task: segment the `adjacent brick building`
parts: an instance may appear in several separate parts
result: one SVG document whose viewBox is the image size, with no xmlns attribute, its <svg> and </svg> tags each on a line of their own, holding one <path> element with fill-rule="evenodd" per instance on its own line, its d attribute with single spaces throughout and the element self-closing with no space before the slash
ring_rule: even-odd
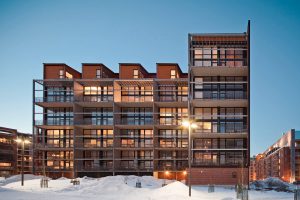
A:
<svg viewBox="0 0 300 200">
<path fill-rule="evenodd" d="M 256 178 L 253 180 L 261 180 L 270 177 L 276 177 L 288 182 L 300 181 L 300 131 L 296 131 L 292 129 L 287 132 L 275 143 L 271 146 L 264 152 L 256 156 L 255 163 Z"/>
<path fill-rule="evenodd" d="M 0 127 L 0 176 L 7 177 L 12 175 L 19 174 L 21 171 L 22 149 L 21 144 L 18 144 L 15 140 L 18 138 L 23 138 L 27 140 L 31 141 L 33 135 L 29 134 L 21 133 L 14 129 L 4 127 Z M 30 144 L 26 144 L 24 148 L 24 173 L 32 173 L 32 143 Z"/>
<path fill-rule="evenodd" d="M 33 105 L 34 150 L 34 173 L 53 177 L 68 176 L 66 177 L 89 176 L 97 177 L 122 174 L 151 175 L 161 178 L 166 178 L 182 180 L 187 178 L 188 170 L 188 130 L 181 125 L 184 120 L 189 120 L 197 124 L 198 128 L 192 131 L 192 184 L 235 184 L 239 182 L 246 183 L 248 179 L 250 118 L 249 100 L 250 94 L 250 25 L 247 33 L 227 34 L 189 34 L 189 60 L 188 73 L 184 73 L 177 63 L 156 63 L 156 73 L 149 73 L 140 63 L 119 63 L 119 73 L 114 72 L 103 64 L 99 63 L 83 63 L 81 73 L 65 64 L 53 63 L 44 63 L 44 74 L 43 79 L 33 81 L 34 100 Z"/>
</svg>

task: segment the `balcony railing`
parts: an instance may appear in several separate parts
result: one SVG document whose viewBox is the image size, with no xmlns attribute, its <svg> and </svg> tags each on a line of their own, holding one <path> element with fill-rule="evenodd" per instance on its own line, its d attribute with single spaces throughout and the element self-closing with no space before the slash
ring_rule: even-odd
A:
<svg viewBox="0 0 300 200">
<path fill-rule="evenodd" d="M 215 100 L 234 100 L 247 99 L 247 92 L 237 92 L 227 93 L 229 92 L 224 93 L 209 91 L 195 91 L 193 97 L 195 99 L 199 99 L 206 100 L 204 99 Z"/>
<path fill-rule="evenodd" d="M 120 120 L 116 120 L 116 124 L 121 125 L 151 125 L 153 124 L 153 120 L 152 118 L 148 118 L 136 120 L 133 118 L 123 118 Z"/>
<path fill-rule="evenodd" d="M 113 101 L 113 95 L 104 95 L 94 96 L 86 95 L 82 97 L 76 97 L 75 101 L 78 102 L 108 102 Z"/>
<path fill-rule="evenodd" d="M 139 144 L 121 144 L 121 146 L 119 147 L 124 148 L 152 148 L 153 146 L 153 144 L 150 144 L 146 145 L 148 144 L 143 145 Z"/>
<path fill-rule="evenodd" d="M 153 95 L 149 95 L 151 96 L 121 96 L 121 101 L 124 102 L 153 102 Z"/>
<path fill-rule="evenodd" d="M 233 59 L 213 59 L 207 58 L 209 59 L 194 59 L 193 62 L 194 66 L 197 67 L 240 67 L 247 66 L 247 58 Z"/>
<path fill-rule="evenodd" d="M 85 166 L 77 168 L 77 171 L 101 171 L 103 170 L 108 171 L 112 170 L 112 166 Z"/>
<path fill-rule="evenodd" d="M 67 125 L 74 125 L 73 119 L 71 120 L 35 120 L 35 125 L 58 125 L 56 126 L 62 125 L 60 126 Z"/>
<path fill-rule="evenodd" d="M 47 97 L 37 97 L 35 98 L 35 102 L 73 102 L 74 98 L 73 96 L 49 96 Z"/>
<path fill-rule="evenodd" d="M 76 125 L 113 125 L 113 118 L 87 118 L 85 119 L 76 121 L 75 124 Z"/>
<path fill-rule="evenodd" d="M 181 102 L 188 101 L 188 96 L 179 96 L 175 95 L 173 96 L 160 96 L 158 97 L 158 101 L 163 102 Z"/>
</svg>

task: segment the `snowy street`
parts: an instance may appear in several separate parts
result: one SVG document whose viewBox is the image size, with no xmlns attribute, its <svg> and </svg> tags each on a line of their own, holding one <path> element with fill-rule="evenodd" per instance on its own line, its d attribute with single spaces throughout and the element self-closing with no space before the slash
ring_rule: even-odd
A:
<svg viewBox="0 0 300 200">
<path fill-rule="evenodd" d="M 138 177 L 134 176 L 118 176 L 101 178 L 97 179 L 91 178 L 80 178 L 80 185 L 75 186 L 70 183 L 70 179 L 63 178 L 55 180 L 49 180 L 49 188 L 40 188 L 40 177 L 31 175 L 25 175 L 25 183 L 23 187 L 20 185 L 19 176 L 15 176 L 4 180 L 0 180 L 0 199 L 13 200 L 40 200 L 57 199 L 68 200 L 87 199 L 91 200 L 95 199 L 108 200 L 124 199 L 143 200 L 157 200 L 155 199 L 172 200 L 194 199 L 201 200 L 232 200 L 236 199 L 234 190 L 230 188 L 216 187 L 215 193 L 207 193 L 207 187 L 193 187 L 192 192 L 192 198 L 188 198 L 188 187 L 184 184 L 180 182 L 174 182 L 168 181 L 168 186 L 161 187 L 164 181 L 160 179 L 156 179 L 150 176 L 139 177 L 142 184 L 142 188 L 135 188 L 135 184 Z M 289 193 L 272 191 L 263 192 L 250 190 L 249 193 L 249 200 L 272 200 L 276 199 L 281 200 L 289 200 L 293 199 L 293 193 Z"/>
</svg>

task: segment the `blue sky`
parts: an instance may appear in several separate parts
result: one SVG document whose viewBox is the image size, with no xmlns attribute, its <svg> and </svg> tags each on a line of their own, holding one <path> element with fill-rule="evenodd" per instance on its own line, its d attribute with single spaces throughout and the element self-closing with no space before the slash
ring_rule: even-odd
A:
<svg viewBox="0 0 300 200">
<path fill-rule="evenodd" d="M 300 6 L 299 1 L 278 1 L 274 0 L 244 1 L 191 1 L 168 0 L 160 1 L 148 1 L 80 0 L 52 0 L 26 1 L 0 0 L 0 66 L 1 70 L 0 83 L 0 126 L 16 128 L 24 132 L 31 132 L 32 118 L 32 79 L 42 78 L 42 63 L 51 62 L 63 62 L 81 71 L 81 63 L 90 62 L 100 62 L 116 71 L 120 62 L 139 62 L 151 72 L 155 71 L 155 62 L 178 62 L 183 71 L 187 71 L 187 33 L 220 32 L 246 32 L 247 19 L 251 20 L 251 148 L 251 155 L 264 150 L 278 138 L 284 132 L 292 128 L 300 129 L 299 107 L 300 91 L 300 66 L 297 60 L 299 54 L 300 38 Z"/>
</svg>

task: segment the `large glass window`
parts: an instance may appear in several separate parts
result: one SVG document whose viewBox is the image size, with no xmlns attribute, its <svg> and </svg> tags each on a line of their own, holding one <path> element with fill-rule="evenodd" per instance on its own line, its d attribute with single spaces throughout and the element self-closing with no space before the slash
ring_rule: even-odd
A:
<svg viewBox="0 0 300 200">
<path fill-rule="evenodd" d="M 166 85 L 160 85 L 159 88 L 159 101 L 171 102 L 172 101 L 187 101 L 188 95 L 188 86 L 184 86 Z"/>
<path fill-rule="evenodd" d="M 68 169 L 72 169 L 73 167 L 73 151 L 47 151 L 45 152 L 46 166 L 49 168 L 56 169 L 54 170 L 63 169 L 61 170 Z"/>
<path fill-rule="evenodd" d="M 153 130 L 142 130 L 136 129 L 130 130 L 126 129 L 122 129 L 120 133 L 121 146 L 124 147 L 144 148 L 153 147 Z"/>
<path fill-rule="evenodd" d="M 74 118 L 73 112 L 73 108 L 48 108 L 44 110 L 46 110 L 46 114 L 44 119 L 44 123 L 42 124 L 49 125 L 73 125 L 73 116 Z"/>
<path fill-rule="evenodd" d="M 188 143 L 188 139 L 187 130 L 167 130 L 161 129 L 163 130 L 159 130 L 158 140 L 160 149 L 161 148 L 172 148 L 170 147 L 177 148 L 187 148 Z"/>
<path fill-rule="evenodd" d="M 84 108 L 84 114 L 83 116 L 84 120 L 84 124 L 90 125 L 88 124 L 95 125 L 112 125 L 113 123 L 113 113 L 112 108 Z"/>
<path fill-rule="evenodd" d="M 194 80 L 195 81 L 194 88 L 194 98 L 197 99 L 246 99 L 247 97 L 247 77 L 216 77 L 212 76 L 214 77 L 195 77 Z"/>
<path fill-rule="evenodd" d="M 121 95 L 123 103 L 124 102 L 152 102 L 153 100 L 153 90 L 152 86 L 122 86 L 122 90 Z"/>
<path fill-rule="evenodd" d="M 245 165 L 246 155 L 246 151 L 242 152 L 243 151 L 194 151 L 193 154 L 193 165 L 200 166 L 209 166 L 213 165 L 218 166 L 241 166 L 243 162 Z"/>
<path fill-rule="evenodd" d="M 235 107 L 229 108 L 223 108 L 217 107 L 219 108 L 194 108 L 194 114 L 195 120 L 197 123 L 198 127 L 196 131 L 202 132 L 213 133 L 222 133 L 241 132 L 245 132 L 247 129 L 247 108 L 233 108 Z"/>
<path fill-rule="evenodd" d="M 247 51 L 245 48 L 239 47 L 232 47 L 220 48 L 216 46 L 208 46 L 206 47 L 198 47 L 194 49 L 193 54 L 193 65 L 202 67 L 202 66 L 206 67 L 215 66 L 222 66 L 235 67 L 246 66 L 247 64 Z"/>
<path fill-rule="evenodd" d="M 121 123 L 127 125 L 149 125 L 153 123 L 153 115 L 152 108 L 123 108 L 121 109 L 122 113 L 121 118 Z"/>
<path fill-rule="evenodd" d="M 113 86 L 88 86 L 84 87 L 84 93 L 83 95 L 84 101 L 98 102 L 107 101 L 112 101 L 113 99 Z"/>
<path fill-rule="evenodd" d="M 46 133 L 45 142 L 48 148 L 69 148 L 73 147 L 73 130 L 69 129 L 64 129 L 62 130 L 46 130 Z"/>
<path fill-rule="evenodd" d="M 112 147 L 113 145 L 113 130 L 107 129 L 109 130 L 103 129 L 104 130 L 100 129 L 96 130 L 97 129 L 88 130 L 90 129 L 85 129 L 83 132 L 83 137 L 82 139 L 83 143 L 83 147 L 88 148 L 101 148 Z"/>
<path fill-rule="evenodd" d="M 69 102 L 73 101 L 74 92 L 73 91 L 73 87 L 51 87 L 47 86 L 46 88 L 45 86 L 45 96 L 44 101 L 49 102 Z"/>
<path fill-rule="evenodd" d="M 187 108 L 160 108 L 159 121 L 161 125 L 181 125 L 183 120 L 187 119 L 188 117 L 188 115 Z"/>
</svg>

